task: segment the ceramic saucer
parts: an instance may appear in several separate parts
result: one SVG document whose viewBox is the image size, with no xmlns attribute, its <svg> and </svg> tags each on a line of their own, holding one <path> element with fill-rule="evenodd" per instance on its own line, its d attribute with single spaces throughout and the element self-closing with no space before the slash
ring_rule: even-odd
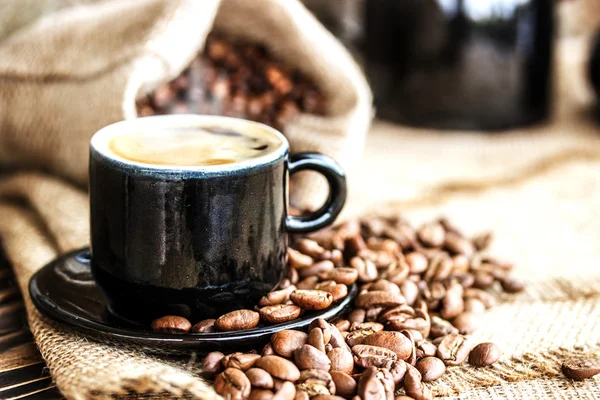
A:
<svg viewBox="0 0 600 400">
<path fill-rule="evenodd" d="M 285 329 L 305 329 L 314 318 L 334 319 L 349 307 L 357 291 L 356 284 L 351 287 L 347 296 L 325 310 L 307 313 L 303 317 L 290 322 L 274 325 L 260 325 L 256 328 L 243 331 L 176 335 L 153 332 L 146 326 L 116 317 L 113 313 L 109 312 L 107 299 L 94 280 L 91 273 L 90 254 L 88 249 L 82 249 L 62 256 L 39 270 L 31 279 L 29 289 L 32 301 L 41 313 L 53 319 L 70 325 L 78 329 L 83 334 L 97 340 L 109 343 L 131 344 L 141 347 L 146 351 L 156 353 L 180 353 L 220 351 L 229 352 L 251 348 L 256 348 L 267 342 L 273 333 Z"/>
</svg>

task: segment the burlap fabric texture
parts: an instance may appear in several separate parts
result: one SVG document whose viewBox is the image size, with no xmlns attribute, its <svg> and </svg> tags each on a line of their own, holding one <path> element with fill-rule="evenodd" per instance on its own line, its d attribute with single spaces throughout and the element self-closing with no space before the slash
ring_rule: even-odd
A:
<svg viewBox="0 0 600 400">
<path fill-rule="evenodd" d="M 87 183 L 88 146 L 90 137 L 101 127 L 117 121 L 136 117 L 135 100 L 138 96 L 177 76 L 202 48 L 207 34 L 212 30 L 249 41 L 264 44 L 274 56 L 304 73 L 314 81 L 328 99 L 326 116 L 302 114 L 283 127 L 294 151 L 321 151 L 331 156 L 349 170 L 360 157 L 372 114 L 370 90 L 359 68 L 345 49 L 297 0 L 127 0 L 43 0 L 39 1 L 5 0 L 0 6 L 0 163 L 15 166 L 42 168 L 83 186 Z M 327 189 L 322 179 L 309 174 L 296 177 L 292 198 L 299 207 L 315 208 Z"/>
</svg>

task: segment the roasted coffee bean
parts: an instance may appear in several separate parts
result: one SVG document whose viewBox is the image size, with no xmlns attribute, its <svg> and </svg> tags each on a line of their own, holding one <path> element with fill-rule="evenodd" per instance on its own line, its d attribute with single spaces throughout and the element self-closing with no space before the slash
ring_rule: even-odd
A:
<svg viewBox="0 0 600 400">
<path fill-rule="evenodd" d="M 371 284 L 369 288 L 369 291 L 383 291 L 396 294 L 401 294 L 400 289 L 396 284 L 389 281 L 385 279 L 379 279 Z"/>
<path fill-rule="evenodd" d="M 328 260 L 324 260 L 317 262 L 311 266 L 306 268 L 299 269 L 298 272 L 300 278 L 304 278 L 309 276 L 313 276 L 322 274 L 329 273 L 334 270 L 335 267 L 332 261 Z"/>
<path fill-rule="evenodd" d="M 467 338 L 459 334 L 449 334 L 442 339 L 438 346 L 436 355 L 448 366 L 454 366 L 462 364 L 468 356 L 470 351 L 470 344 Z"/>
<path fill-rule="evenodd" d="M 393 363 L 389 369 L 390 373 L 395 384 L 396 385 L 398 385 L 403 379 L 405 375 L 407 368 L 407 363 L 402 360 L 398 360 Z"/>
<path fill-rule="evenodd" d="M 281 388 L 286 381 L 281 379 L 275 378 L 273 378 L 274 383 L 273 390 L 274 391 L 276 392 L 277 391 Z"/>
<path fill-rule="evenodd" d="M 335 323 L 335 326 L 341 331 L 347 331 L 350 327 L 351 325 L 349 320 L 340 320 Z"/>
<path fill-rule="evenodd" d="M 477 299 L 484 303 L 485 307 L 488 309 L 496 305 L 496 301 L 492 295 L 480 289 L 474 288 L 468 288 L 464 290 L 464 295 L 465 299 L 472 298 Z"/>
<path fill-rule="evenodd" d="M 309 256 L 291 248 L 288 248 L 287 257 L 288 255 L 288 265 L 298 270 L 312 266 L 314 264 L 314 260 Z"/>
<path fill-rule="evenodd" d="M 365 321 L 365 316 L 366 312 L 364 309 L 356 308 L 352 310 L 348 316 L 348 320 L 349 320 L 351 324 L 357 323 L 361 323 Z"/>
<path fill-rule="evenodd" d="M 335 395 L 318 395 L 312 398 L 314 400 L 345 400 L 344 397 L 339 396 Z"/>
<path fill-rule="evenodd" d="M 475 248 L 471 241 L 460 236 L 455 233 L 451 232 L 447 232 L 444 243 L 444 247 L 451 252 L 458 254 L 462 254 L 469 258 L 472 257 L 475 252 Z"/>
<path fill-rule="evenodd" d="M 294 400 L 309 400 L 310 398 L 307 391 L 305 390 L 304 390 L 297 385 L 296 386 L 296 395 Z"/>
<path fill-rule="evenodd" d="M 357 394 L 363 400 L 374 400 L 383 399 L 392 400 L 394 396 L 394 383 L 389 371 L 382 369 L 378 369 L 374 367 L 368 367 L 360 377 L 357 388 Z"/>
<path fill-rule="evenodd" d="M 486 289 L 490 287 L 495 281 L 495 279 L 493 275 L 489 273 L 482 271 L 475 271 L 473 274 L 474 281 L 473 283 L 473 287 L 480 289 Z"/>
<path fill-rule="evenodd" d="M 376 346 L 388 349 L 395 353 L 398 359 L 405 360 L 409 358 L 413 350 L 413 343 L 405 336 L 401 332 L 387 331 L 380 331 L 368 336 L 364 339 L 363 344 L 367 345 Z"/>
<path fill-rule="evenodd" d="M 456 317 L 464 311 L 463 290 L 462 284 L 454 283 L 446 290 L 446 294 L 442 301 L 440 312 L 441 316 L 445 319 L 451 319 Z"/>
<path fill-rule="evenodd" d="M 352 373 L 354 366 L 354 361 L 353 356 L 351 352 L 345 349 L 341 348 L 335 348 L 328 352 L 327 355 L 331 362 L 331 371 L 335 371 L 344 372 L 348 374 Z"/>
<path fill-rule="evenodd" d="M 284 303 L 288 300 L 290 295 L 293 291 L 297 289 L 295 285 L 291 285 L 283 289 L 270 292 L 265 296 L 261 298 L 258 305 L 261 307 L 280 304 Z"/>
<path fill-rule="evenodd" d="M 351 285 L 357 281 L 358 277 L 358 272 L 356 269 L 347 267 L 338 267 L 340 268 L 335 268 L 331 271 L 327 273 L 323 273 L 319 275 L 322 279 L 330 279 L 334 281 L 339 284 Z"/>
<path fill-rule="evenodd" d="M 478 319 L 477 314 L 470 313 L 468 312 L 464 312 L 452 320 L 452 324 L 458 329 L 460 334 L 469 334 L 476 330 L 478 326 Z"/>
<path fill-rule="evenodd" d="M 223 358 L 223 364 L 224 368 L 235 368 L 240 370 L 245 371 L 253 367 L 257 360 L 261 358 L 261 356 L 257 354 L 253 354 L 243 353 L 237 352 Z"/>
<path fill-rule="evenodd" d="M 464 301 L 464 310 L 465 312 L 469 312 L 475 314 L 483 313 L 484 312 L 486 308 L 484 304 L 480 300 L 473 298 L 469 298 Z"/>
<path fill-rule="evenodd" d="M 223 369 L 221 362 L 224 357 L 223 353 L 217 351 L 215 352 L 208 353 L 204 359 L 202 366 L 202 370 L 206 373 L 210 375 L 215 375 L 222 371 Z"/>
<path fill-rule="evenodd" d="M 470 265 L 469 258 L 464 255 L 460 254 L 457 254 L 452 257 L 453 268 L 452 271 L 452 275 L 460 275 L 468 273 Z"/>
<path fill-rule="evenodd" d="M 274 393 L 270 390 L 266 389 L 255 388 L 251 390 L 248 400 L 271 400 L 273 397 Z"/>
<path fill-rule="evenodd" d="M 284 357 L 291 358 L 294 352 L 308 341 L 308 335 L 302 331 L 290 330 L 283 330 L 273 334 L 271 338 L 271 344 L 274 351 L 278 354 Z"/>
<path fill-rule="evenodd" d="M 287 359 L 277 356 L 264 356 L 257 360 L 255 365 L 257 368 L 261 368 L 268 372 L 272 377 L 293 382 L 297 381 L 300 375 L 300 371 L 296 365 Z"/>
<path fill-rule="evenodd" d="M 473 244 L 478 251 L 480 251 L 484 250 L 488 248 L 492 240 L 492 234 L 489 232 L 484 232 L 486 233 L 479 234 L 473 237 L 472 240 Z"/>
<path fill-rule="evenodd" d="M 250 382 L 253 387 L 267 389 L 272 389 L 274 385 L 273 379 L 270 374 L 266 371 L 262 369 L 258 368 L 249 368 L 245 373 Z"/>
<path fill-rule="evenodd" d="M 407 370 L 404 379 L 404 388 L 407 394 L 411 397 L 416 400 L 431 400 L 433 397 L 431 390 L 427 386 L 423 385 L 421 375 L 417 369 L 411 365 L 407 365 Z"/>
<path fill-rule="evenodd" d="M 215 332 L 215 329 L 214 324 L 216 320 L 214 319 L 207 319 L 197 323 L 192 326 L 191 331 L 193 333 L 210 333 Z"/>
<path fill-rule="evenodd" d="M 443 361 L 436 357 L 429 356 L 421 359 L 417 363 L 415 367 L 418 370 L 422 377 L 422 382 L 428 382 L 436 380 L 444 374 L 446 367 Z"/>
<path fill-rule="evenodd" d="M 289 382 L 284 382 L 283 384 L 275 394 L 272 398 L 274 400 L 294 400 L 296 393 L 296 389 L 295 385 L 291 382 L 287 381 Z"/>
<path fill-rule="evenodd" d="M 500 348 L 496 344 L 487 342 L 489 343 L 481 343 L 475 346 L 471 351 L 469 355 L 469 363 L 474 366 L 482 367 L 494 364 L 500 357 L 501 353 Z"/>
<path fill-rule="evenodd" d="M 376 322 L 371 321 L 367 321 L 359 324 L 355 324 L 351 325 L 351 331 L 358 330 L 371 330 L 374 332 L 378 332 L 383 330 L 384 328 L 383 324 Z"/>
<path fill-rule="evenodd" d="M 517 293 L 523 291 L 525 287 L 524 283 L 514 278 L 510 277 L 505 278 L 501 280 L 501 285 L 504 291 L 508 293 Z"/>
<path fill-rule="evenodd" d="M 311 382 L 309 383 L 302 383 L 297 385 L 297 391 L 301 391 L 307 393 L 308 397 L 313 398 L 320 395 L 332 395 L 329 391 L 326 386 L 320 383 Z"/>
<path fill-rule="evenodd" d="M 356 393 L 356 388 L 357 384 L 354 378 L 353 378 L 348 374 L 343 372 L 337 371 L 331 371 L 330 373 L 336 388 L 336 394 L 345 398 L 349 398 Z"/>
<path fill-rule="evenodd" d="M 377 279 L 378 274 L 377 269 L 375 265 L 372 261 L 368 260 L 364 260 L 359 257 L 353 257 L 350 261 L 350 266 L 358 271 L 358 281 L 362 283 L 371 282 Z"/>
<path fill-rule="evenodd" d="M 325 352 L 325 345 L 328 343 L 325 343 L 323 332 L 321 328 L 316 327 L 311 330 L 310 331 L 308 338 L 308 344 L 316 348 L 320 351 Z"/>
<path fill-rule="evenodd" d="M 446 279 L 452 272 L 454 266 L 451 258 L 447 254 L 444 253 L 437 255 L 432 258 L 427 269 L 423 275 L 423 279 L 428 282 L 435 281 L 440 281 Z"/>
<path fill-rule="evenodd" d="M 600 373 L 600 358 L 596 357 L 575 357 L 565 361 L 562 365 L 562 372 L 567 378 L 577 380 L 583 380 L 594 376 Z"/>
<path fill-rule="evenodd" d="M 408 330 L 404 330 L 400 332 L 402 333 L 401 334 L 408 338 L 411 344 L 411 351 L 409 356 L 405 361 L 409 364 L 413 366 L 416 364 L 417 359 L 415 342 L 416 342 L 415 338 L 413 334 L 414 331 Z"/>
<path fill-rule="evenodd" d="M 407 280 L 400 284 L 400 289 L 401 293 L 405 299 L 407 305 L 413 305 L 419 294 L 419 288 L 415 282 Z"/>
<path fill-rule="evenodd" d="M 409 396 L 401 395 L 400 396 L 396 396 L 394 400 L 415 400 L 415 399 Z"/>
<path fill-rule="evenodd" d="M 275 324 L 286 322 L 295 319 L 299 317 L 301 312 L 301 308 L 295 305 L 279 304 L 277 305 L 267 306 L 260 309 L 259 313 L 262 320 L 268 323 Z"/>
<path fill-rule="evenodd" d="M 296 240 L 295 245 L 296 249 L 303 254 L 307 255 L 315 259 L 320 259 L 326 250 L 315 241 L 310 239 L 303 238 Z"/>
<path fill-rule="evenodd" d="M 152 331 L 167 333 L 177 334 L 181 334 L 189 332 L 192 327 L 190 321 L 183 317 L 177 316 L 166 316 L 153 320 L 151 325 Z"/>
<path fill-rule="evenodd" d="M 429 262 L 426 256 L 421 253 L 417 252 L 412 252 L 405 255 L 405 259 L 409 266 L 410 272 L 412 274 L 421 274 L 427 269 Z"/>
<path fill-rule="evenodd" d="M 430 342 L 425 340 L 421 340 L 417 345 L 416 343 L 416 353 L 417 359 L 421 359 L 422 358 L 431 356 L 435 356 L 435 355 L 437 351 L 437 347 L 433 344 Z"/>
<path fill-rule="evenodd" d="M 321 310 L 326 308 L 330 306 L 333 301 L 333 296 L 328 292 L 317 290 L 296 290 L 289 296 L 293 303 L 302 308 L 308 310 Z"/>
<path fill-rule="evenodd" d="M 386 348 L 368 345 L 357 345 L 352 347 L 352 351 L 355 356 L 355 363 L 364 368 L 373 366 L 379 368 L 389 368 L 397 358 L 396 353 Z"/>
<path fill-rule="evenodd" d="M 319 278 L 316 276 L 309 276 L 297 283 L 297 289 L 302 290 L 314 289 L 316 285 L 319 281 Z"/>
<path fill-rule="evenodd" d="M 215 321 L 215 327 L 217 331 L 234 331 L 251 329 L 257 326 L 260 320 L 260 314 L 251 310 L 241 309 L 224 314 Z"/>
<path fill-rule="evenodd" d="M 357 329 L 359 330 L 350 331 L 347 335 L 345 339 L 347 344 L 352 347 L 359 344 L 363 344 L 364 340 L 369 336 L 376 332 L 372 329 Z"/>
<path fill-rule="evenodd" d="M 277 355 L 272 346 L 271 343 L 269 343 L 264 346 L 262 351 L 261 354 L 262 356 L 273 355 Z"/>
<path fill-rule="evenodd" d="M 367 309 L 377 307 L 385 307 L 385 308 L 398 306 L 405 303 L 405 299 L 401 294 L 397 293 L 392 293 L 384 291 L 371 291 L 359 294 L 355 303 L 357 307 L 363 308 Z"/>
<path fill-rule="evenodd" d="M 417 233 L 419 240 L 425 245 L 431 247 L 438 247 L 444 244 L 445 237 L 446 233 L 442 225 L 438 223 L 433 222 L 422 225 L 419 229 Z"/>
<path fill-rule="evenodd" d="M 315 288 L 317 290 L 321 290 L 326 291 L 332 294 L 333 300 L 334 302 L 340 300 L 345 297 L 346 297 L 348 293 L 348 289 L 346 285 L 340 284 L 336 284 L 335 281 L 329 280 L 316 285 Z"/>
<path fill-rule="evenodd" d="M 304 345 L 294 352 L 294 360 L 296 364 L 300 370 L 311 369 L 318 369 L 326 371 L 329 371 L 331 366 L 331 362 L 325 353 L 320 351 L 316 348 L 310 345 Z"/>
<path fill-rule="evenodd" d="M 312 380 L 312 382 L 319 381 L 328 388 L 331 393 L 335 393 L 335 386 L 333 383 L 332 378 L 330 373 L 326 371 L 317 369 L 309 369 L 301 371 L 299 381 L 298 379 L 297 383 L 303 383 Z"/>
<path fill-rule="evenodd" d="M 224 397 L 233 400 L 241 400 L 246 399 L 250 396 L 251 386 L 250 382 L 246 376 L 241 370 L 233 368 L 228 368 L 217 376 L 214 383 L 215 391 Z"/>
</svg>

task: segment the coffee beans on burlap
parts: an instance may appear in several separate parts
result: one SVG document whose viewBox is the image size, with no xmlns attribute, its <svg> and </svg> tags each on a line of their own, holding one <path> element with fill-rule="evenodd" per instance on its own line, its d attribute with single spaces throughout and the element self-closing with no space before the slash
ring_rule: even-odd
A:
<svg viewBox="0 0 600 400">
<path fill-rule="evenodd" d="M 467 335 L 476 329 L 482 313 L 496 304 L 495 294 L 502 290 L 512 293 L 523 289 L 523 285 L 511 276 L 512 265 L 488 256 L 485 251 L 492 238 L 488 233 L 469 239 L 444 218 L 416 228 L 399 218 L 371 218 L 353 221 L 307 236 L 291 238 L 288 256 L 288 277 L 279 288 L 261 299 L 259 311 L 276 304 L 301 308 L 307 311 L 327 306 L 335 286 L 359 283 L 359 291 L 351 311 L 332 323 L 319 319 L 312 321 L 306 332 L 286 330 L 275 333 L 260 355 L 254 354 L 238 369 L 245 372 L 251 387 L 249 395 L 243 390 L 245 382 L 241 379 L 234 384 L 214 386 L 221 395 L 246 395 L 250 398 L 329 399 L 391 399 L 395 398 L 431 399 L 435 383 L 447 370 L 468 361 L 473 367 L 490 367 L 502 356 L 499 347 L 491 342 L 474 345 Z M 239 352 L 229 358 L 215 351 L 206 357 L 204 367 L 210 374 L 220 373 L 225 380 L 227 368 L 237 365 L 231 360 L 240 360 Z M 592 363 L 572 362 L 562 367 L 569 377 L 590 376 L 594 371 Z M 302 274 L 302 271 L 323 269 L 317 274 Z M 222 360 L 220 369 L 215 366 L 217 360 Z M 252 368 L 244 369 L 254 361 Z M 290 387 L 284 391 L 284 382 Z"/>
<path fill-rule="evenodd" d="M 175 79 L 156 88 L 153 92 L 138 99 L 136 104 L 139 116 L 183 113 L 221 115 L 243 118 L 258 121 L 282 130 L 286 123 L 301 113 L 325 115 L 325 98 L 313 83 L 299 71 L 275 59 L 263 46 L 241 41 L 234 41 L 212 32 L 207 38 L 204 52 L 199 53 L 186 69 Z"/>
</svg>

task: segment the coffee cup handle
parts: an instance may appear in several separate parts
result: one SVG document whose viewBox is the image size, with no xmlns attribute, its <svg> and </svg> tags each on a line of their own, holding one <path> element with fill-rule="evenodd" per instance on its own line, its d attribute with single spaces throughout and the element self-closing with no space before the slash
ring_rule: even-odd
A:
<svg viewBox="0 0 600 400">
<path fill-rule="evenodd" d="M 288 164 L 290 176 L 300 171 L 307 170 L 313 170 L 323 175 L 327 180 L 329 187 L 329 195 L 324 205 L 318 210 L 308 215 L 298 216 L 287 216 L 286 221 L 286 228 L 289 233 L 303 233 L 315 231 L 324 227 L 334 222 L 335 218 L 339 215 L 345 203 L 347 194 L 346 180 L 345 175 L 341 167 L 331 158 L 319 153 L 305 152 L 303 153 L 295 153 L 290 155 Z"/>
</svg>

